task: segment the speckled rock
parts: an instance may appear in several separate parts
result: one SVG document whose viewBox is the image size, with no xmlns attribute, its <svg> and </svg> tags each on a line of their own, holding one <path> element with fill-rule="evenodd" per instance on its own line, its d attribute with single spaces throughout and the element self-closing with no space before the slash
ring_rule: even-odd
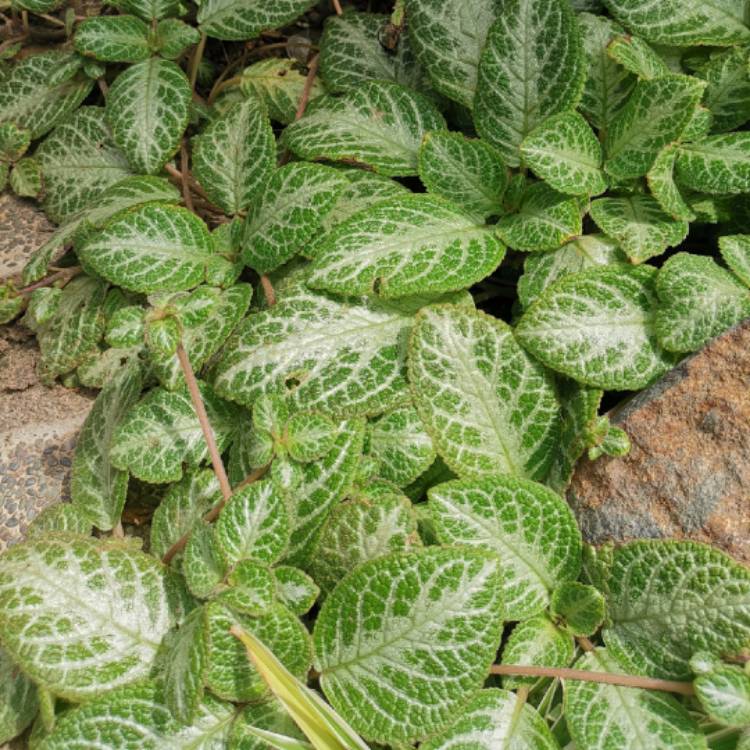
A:
<svg viewBox="0 0 750 750">
<path fill-rule="evenodd" d="M 601 458 L 593 462 L 582 460 L 578 465 L 567 497 L 578 518 L 584 537 L 594 543 L 642 538 L 687 538 L 715 544 L 742 562 L 750 563 L 750 319 L 710 342 L 655 384 L 610 415 L 613 422 L 627 431 L 633 445 L 629 454 L 621 458 Z"/>
<path fill-rule="evenodd" d="M 10 193 L 0 194 L 0 280 L 18 277 L 30 255 L 50 237 L 55 227 L 33 201 L 18 198 Z"/>
</svg>

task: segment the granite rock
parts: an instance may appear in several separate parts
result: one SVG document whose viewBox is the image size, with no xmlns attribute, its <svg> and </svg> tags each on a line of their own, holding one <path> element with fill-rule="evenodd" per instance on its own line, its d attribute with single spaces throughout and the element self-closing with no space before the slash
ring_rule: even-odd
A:
<svg viewBox="0 0 750 750">
<path fill-rule="evenodd" d="M 686 538 L 714 544 L 742 562 L 750 563 L 750 319 L 714 339 L 660 380 L 609 414 L 612 422 L 627 431 L 633 446 L 626 457 L 579 461 L 567 497 L 580 523 L 584 538 L 595 544 L 639 538 Z"/>
<path fill-rule="evenodd" d="M 49 239 L 55 228 L 36 204 L 31 201 L 19 198 L 7 192 L 0 195 L 0 281 L 19 277 L 24 266 L 33 252 Z"/>
</svg>

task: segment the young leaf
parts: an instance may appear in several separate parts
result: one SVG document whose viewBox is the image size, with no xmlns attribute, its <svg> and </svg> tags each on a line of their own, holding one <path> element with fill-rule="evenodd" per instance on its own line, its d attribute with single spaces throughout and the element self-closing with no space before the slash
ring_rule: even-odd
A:
<svg viewBox="0 0 750 750">
<path fill-rule="evenodd" d="M 514 338 L 510 326 L 481 312 L 449 305 L 427 307 L 420 313 L 410 340 L 409 377 L 415 405 L 440 455 L 457 474 L 472 477 L 502 472 L 540 479 L 547 471 L 558 435 L 559 407 L 551 380 L 542 367 L 525 354 Z"/>
<path fill-rule="evenodd" d="M 445 131 L 434 131 L 425 134 L 419 153 L 418 168 L 420 179 L 429 192 L 447 199 L 471 213 L 483 218 L 501 213 L 501 203 L 508 181 L 508 171 L 497 152 L 482 140 L 465 138 L 462 134 Z"/>
<path fill-rule="evenodd" d="M 650 80 L 662 77 L 670 74 L 670 69 L 664 60 L 645 42 L 637 36 L 624 34 L 616 36 L 609 44 L 607 51 L 610 57 L 620 64 L 627 70 L 633 73 L 642 80 Z"/>
<path fill-rule="evenodd" d="M 318 99 L 310 105 L 301 119 L 287 127 L 282 137 L 282 143 L 300 158 L 311 160 L 324 159 L 366 165 L 376 172 L 389 176 L 417 175 L 417 154 L 425 131 L 445 128 L 445 120 L 430 100 L 395 83 L 380 81 L 369 81 L 354 89 L 348 90 L 339 97 L 327 96 Z"/>
<path fill-rule="evenodd" d="M 717 656 L 745 647 L 750 633 L 750 571 L 719 550 L 691 541 L 649 541 L 632 542 L 616 549 L 608 581 L 608 609 L 610 624 L 604 629 L 604 640 L 610 652 L 625 665 L 634 664 L 639 672 L 672 679 L 682 679 L 689 675 L 689 660 L 692 654 L 702 650 Z"/>
<path fill-rule="evenodd" d="M 671 367 L 676 359 L 659 347 L 655 331 L 656 292 L 655 287 L 656 269 L 644 266 L 630 267 L 622 265 L 589 270 L 563 278 L 543 292 L 521 318 L 516 328 L 516 334 L 522 345 L 547 366 L 582 383 L 607 390 L 634 390 L 644 387 Z"/>
<path fill-rule="evenodd" d="M 750 191 L 750 133 L 738 132 L 721 135 L 710 136 L 698 142 L 682 145 L 679 149 L 676 164 L 677 179 L 680 184 L 697 191 L 718 195 L 745 193 Z"/>
<path fill-rule="evenodd" d="M 197 19 L 201 31 L 214 38 L 226 40 L 248 40 L 259 36 L 262 31 L 279 28 L 287 25 L 314 5 L 314 0 L 275 0 L 270 4 L 264 0 L 207 0 L 200 5 Z"/>
<path fill-rule="evenodd" d="M 111 463 L 118 468 L 129 471 L 138 478 L 146 482 L 159 483 L 179 481 L 183 475 L 183 462 L 195 468 L 208 459 L 208 449 L 190 398 L 186 389 L 170 392 L 160 388 L 154 388 L 124 417 L 115 434 L 110 454 Z M 237 424 L 237 413 L 225 402 L 218 398 L 207 384 L 201 382 L 200 390 L 219 450 L 223 450 L 233 437 Z"/>
<path fill-rule="evenodd" d="M 402 29 L 395 51 L 389 50 L 381 42 L 381 35 L 388 21 L 387 15 L 351 11 L 342 16 L 328 16 L 321 41 L 320 72 L 327 90 L 333 93 L 341 92 L 374 79 L 391 81 L 414 89 L 425 88 L 424 75 L 412 52 L 408 29 Z"/>
<path fill-rule="evenodd" d="M 0 649 L 0 742 L 7 742 L 23 732 L 33 720 L 38 710 L 38 703 L 35 686 L 16 666 L 5 652 Z"/>
<path fill-rule="evenodd" d="M 546 614 L 540 614 L 519 623 L 512 630 L 503 648 L 501 661 L 503 664 L 557 667 L 567 667 L 572 662 L 575 650 L 573 636 L 557 627 Z M 538 682 L 540 678 L 503 676 L 503 687 L 515 690 L 523 686 L 531 688 Z"/>
<path fill-rule="evenodd" d="M 606 158 L 604 166 L 607 173 L 615 179 L 623 180 L 642 176 L 648 172 L 661 148 L 681 136 L 703 94 L 705 83 L 697 79 L 678 74 L 672 74 L 653 80 L 642 80 L 637 83 L 629 99 L 616 116 L 607 132 L 604 143 Z"/>
<path fill-rule="evenodd" d="M 151 54 L 149 39 L 149 28 L 145 22 L 136 16 L 120 15 L 118 16 L 101 16 L 85 19 L 77 26 L 74 41 L 75 50 L 82 55 L 108 62 L 136 63 L 146 60 Z"/>
<path fill-rule="evenodd" d="M 411 38 L 417 57 L 428 73 L 435 89 L 444 95 L 468 108 L 473 106 L 477 85 L 477 79 L 480 57 L 486 41 L 488 30 L 500 13 L 495 0 L 474 0 L 469 7 L 458 0 L 407 0 L 406 10 Z"/>
<path fill-rule="evenodd" d="M 691 716 L 675 698 L 666 693 L 649 690 L 622 687 L 594 682 L 572 680 L 564 682 L 564 713 L 569 730 L 578 748 L 582 750 L 700 750 L 706 747 L 705 740 Z M 576 663 L 575 668 L 608 673 L 622 673 L 622 669 L 608 650 L 600 648 L 581 657 Z"/>
<path fill-rule="evenodd" d="M 172 16 L 180 15 L 185 12 L 183 7 L 181 11 L 179 0 L 113 0 L 112 4 L 125 13 L 136 15 L 146 21 L 153 21 Z"/>
<path fill-rule="evenodd" d="M 274 567 L 273 573 L 276 591 L 279 599 L 286 607 L 296 614 L 301 615 L 305 614 L 312 608 L 320 593 L 320 589 L 309 575 L 298 568 L 292 566 L 283 565 Z"/>
<path fill-rule="evenodd" d="M 444 544 L 480 547 L 496 554 L 500 558 L 503 593 L 503 618 L 507 620 L 522 620 L 539 613 L 549 604 L 551 592 L 561 583 L 576 580 L 580 572 L 581 560 L 581 537 L 573 515 L 566 503 L 556 494 L 542 485 L 504 475 L 476 480 L 457 480 L 438 485 L 428 491 L 430 514 L 439 540 Z"/>
<path fill-rule="evenodd" d="M 460 718 L 447 729 L 420 745 L 420 750 L 457 750 L 470 747 L 474 750 L 496 750 L 501 747 L 511 750 L 559 750 L 559 745 L 542 716 L 529 703 L 524 703 L 521 697 L 507 690 L 492 688 L 479 691 L 469 703 L 462 709 Z"/>
<path fill-rule="evenodd" d="M 517 167 L 520 161 L 519 146 L 531 130 L 549 116 L 576 106 L 581 96 L 586 76 L 583 49 L 575 15 L 567 0 L 508 0 L 490 29 L 480 62 L 474 116 L 477 130 L 482 137 L 499 149 L 507 164 Z"/>
<path fill-rule="evenodd" d="M 704 97 L 704 104 L 710 111 L 713 116 L 712 132 L 728 132 L 745 124 L 750 118 L 750 80 L 748 76 L 748 51 L 735 47 L 712 56 L 705 66 L 698 70 L 698 74 L 708 82 Z"/>
<path fill-rule="evenodd" d="M 581 212 L 577 201 L 556 191 L 544 182 L 538 182 L 531 185 L 525 190 L 518 212 L 503 216 L 496 226 L 497 233 L 512 249 L 529 252 L 556 249 L 576 236 L 582 234 Z"/>
<path fill-rule="evenodd" d="M 604 598 L 598 590 L 592 586 L 575 581 L 567 581 L 558 586 L 552 594 L 550 605 L 550 614 L 555 620 L 560 620 L 567 630 L 577 636 L 589 636 L 594 634 L 603 623 L 606 612 L 606 607 Z"/>
<path fill-rule="evenodd" d="M 275 140 L 268 117 L 259 101 L 252 97 L 248 97 L 211 122 L 202 133 L 193 139 L 192 162 L 194 175 L 204 187 L 211 200 L 227 214 L 235 214 L 248 208 L 266 183 L 274 168 L 276 156 Z"/>
<path fill-rule="evenodd" d="M 43 190 L 43 180 L 40 162 L 35 157 L 28 157 L 16 162 L 10 175 L 9 183 L 11 188 L 16 195 L 22 197 L 38 198 L 41 194 Z"/>
<path fill-rule="evenodd" d="M 410 404 L 386 413 L 368 425 L 368 454 L 378 462 L 378 475 L 400 487 L 405 487 L 426 471 L 436 458 L 436 453 L 431 439 L 424 427 L 414 406 Z"/>
<path fill-rule="evenodd" d="M 363 495 L 336 506 L 330 514 L 317 540 L 309 568 L 311 574 L 325 595 L 329 595 L 346 574 L 365 562 L 394 552 L 407 551 L 414 546 L 418 546 L 417 520 L 411 504 L 408 499 L 393 488 L 384 483 L 371 486 Z"/>
<path fill-rule="evenodd" d="M 152 558 L 126 543 L 80 537 L 74 534 L 58 533 L 17 544 L 0 558 L 0 630 L 5 648 L 31 678 L 57 695 L 72 701 L 88 700 L 100 693 L 146 676 L 151 668 L 162 637 L 173 625 L 168 584 L 162 567 Z"/>
<path fill-rule="evenodd" d="M 100 197 L 104 200 L 103 191 L 129 175 L 130 169 L 124 154 L 116 147 L 106 123 L 103 108 L 86 106 L 79 109 L 56 128 L 37 150 L 35 156 L 41 167 L 45 189 L 44 209 L 53 220 L 61 223 L 74 218 L 76 214 L 92 205 L 94 199 Z"/>
<path fill-rule="evenodd" d="M 212 237 L 203 221 L 193 213 L 181 207 L 154 204 L 147 204 L 114 217 L 101 232 L 95 233 L 78 252 L 80 261 L 108 280 L 126 289 L 145 293 L 178 291 L 192 288 L 204 281 L 214 258 Z"/>
<path fill-rule="evenodd" d="M 386 200 L 353 216 L 330 232 L 324 244 L 317 246 L 309 280 L 310 287 L 344 295 L 360 295 L 375 294 L 384 298 L 395 298 L 418 294 L 435 294 L 463 289 L 489 275 L 501 262 L 506 250 L 491 228 L 477 222 L 476 218 L 454 207 L 446 201 L 427 195 L 410 195 Z"/>
<path fill-rule="evenodd" d="M 391 743 L 427 735 L 445 726 L 481 685 L 500 641 L 502 601 L 498 565 L 490 554 L 464 548 L 444 549 L 432 547 L 415 552 L 397 553 L 364 563 L 348 575 L 326 600 L 317 619 L 314 633 L 315 663 L 325 695 L 337 711 L 365 738 Z M 340 624 L 348 620 L 353 626 L 342 630 Z"/>
<path fill-rule="evenodd" d="M 150 530 L 150 549 L 152 554 L 159 558 L 163 557 L 167 550 L 185 534 L 189 532 L 196 524 L 221 498 L 221 494 L 217 479 L 212 470 L 207 469 L 189 473 L 179 482 L 171 486 L 152 516 Z"/>
<path fill-rule="evenodd" d="M 671 257 L 660 270 L 656 287 L 660 302 L 655 319 L 655 329 L 661 345 L 669 351 L 688 352 L 698 349 L 710 339 L 750 315 L 750 291 L 711 258 L 681 252 Z"/>
<path fill-rule="evenodd" d="M 746 43 L 750 41 L 750 31 L 744 22 L 743 10 L 740 4 L 718 0 L 703 3 L 699 0 L 663 0 L 656 4 L 647 0 L 605 0 L 608 9 L 616 19 L 634 33 L 653 43 L 675 46 L 705 45 L 728 46 L 737 43 Z"/>
<path fill-rule="evenodd" d="M 212 598 L 226 589 L 225 580 L 227 576 L 227 568 L 219 552 L 216 542 L 216 527 L 199 520 L 193 526 L 183 554 L 181 568 L 187 587 L 192 595 L 201 599 Z"/>
<path fill-rule="evenodd" d="M 741 667 L 733 665 L 721 665 L 707 674 L 698 675 L 694 683 L 697 697 L 704 711 L 716 721 L 723 725 L 740 727 L 750 725 L 750 676 Z"/>
<path fill-rule="evenodd" d="M 26 538 L 30 539 L 36 537 L 43 536 L 52 531 L 67 531 L 86 536 L 91 536 L 93 527 L 77 506 L 67 502 L 58 502 L 46 508 L 33 519 L 26 531 Z"/>
<path fill-rule="evenodd" d="M 281 600 L 280 592 L 277 588 L 275 573 L 269 566 L 252 559 L 245 559 L 236 564 L 226 577 L 227 588 L 218 595 L 215 599 L 235 611 L 256 616 L 267 614 L 277 600 L 277 596 Z"/>
<path fill-rule="evenodd" d="M 28 129 L 18 127 L 14 122 L 6 122 L 0 125 L 0 160 L 5 161 L 14 162 L 21 158 L 27 151 L 31 142 L 31 133 Z"/>
<path fill-rule="evenodd" d="M 110 462 L 109 453 L 117 426 L 139 397 L 142 385 L 141 368 L 139 362 L 131 361 L 110 380 L 100 392 L 92 409 L 85 421 L 77 442 L 71 477 L 71 494 L 73 502 L 93 525 L 104 531 L 111 530 L 120 520 L 126 497 L 128 482 L 128 473 L 113 467 Z"/>
<path fill-rule="evenodd" d="M 518 296 L 523 307 L 527 307 L 548 287 L 561 278 L 591 268 L 623 262 L 627 259 L 615 241 L 602 234 L 592 234 L 579 237 L 550 252 L 529 254 L 524 260 L 524 272 L 518 283 Z"/>
<path fill-rule="evenodd" d="M 288 544 L 290 521 L 284 498 L 276 489 L 272 481 L 264 480 L 252 484 L 236 492 L 225 506 L 216 524 L 216 546 L 225 561 L 230 567 L 241 560 L 252 558 L 272 565 L 285 553 Z"/>
<path fill-rule="evenodd" d="M 76 109 L 88 95 L 93 85 L 93 81 L 79 74 L 82 60 L 71 52 L 49 51 L 28 56 L 14 65 L 5 77 L 0 78 L 0 123 L 13 122 L 17 127 L 28 129 L 34 140 L 44 135 Z"/>
<path fill-rule="evenodd" d="M 600 143 L 583 117 L 575 111 L 567 111 L 551 117 L 543 121 L 527 135 L 521 144 L 521 154 L 524 162 L 538 176 L 559 192 L 572 195 L 596 195 L 604 192 L 607 186 L 601 167 L 602 161 L 602 151 Z"/>
<path fill-rule="evenodd" d="M 337 425 L 329 418 L 321 414 L 309 412 L 298 412 L 291 417 L 286 425 L 285 446 L 291 458 L 298 462 L 307 463 L 318 459 L 325 455 L 331 449 L 337 433 Z"/>
<path fill-rule="evenodd" d="M 581 101 L 580 108 L 583 113 L 595 127 L 606 133 L 618 112 L 630 94 L 635 83 L 635 78 L 620 65 L 610 58 L 607 52 L 609 43 L 622 29 L 609 18 L 585 12 L 577 15 L 582 34 L 588 73 Z"/>
<path fill-rule="evenodd" d="M 217 602 L 211 602 L 207 607 L 209 630 L 209 667 L 206 676 L 208 688 L 222 698 L 236 702 L 256 702 L 267 695 L 267 689 L 264 679 L 248 661 L 243 645 L 229 632 L 232 627 L 238 625 L 264 642 L 291 673 L 298 678 L 306 677 L 311 661 L 311 649 L 310 636 L 298 618 L 278 603 L 267 614 L 257 617 L 251 617 L 234 612 Z"/>
<path fill-rule="evenodd" d="M 294 59 L 271 57 L 245 68 L 240 77 L 239 87 L 245 95 L 255 95 L 263 102 L 271 119 L 286 125 L 294 121 L 297 108 L 305 86 L 306 75 Z M 317 76 L 311 86 L 308 100 L 310 104 L 326 92 Z"/>
<path fill-rule="evenodd" d="M 678 153 L 678 146 L 674 144 L 669 144 L 660 151 L 646 176 L 650 191 L 664 212 L 675 219 L 687 221 L 695 220 L 695 215 L 685 200 L 674 179 L 674 169 Z"/>
<path fill-rule="evenodd" d="M 746 286 L 750 287 L 750 236 L 746 235 L 731 235 L 719 238 L 719 246 L 721 255 L 724 261 L 730 269 Z"/>
<path fill-rule="evenodd" d="M 156 30 L 155 45 L 160 55 L 168 60 L 177 60 L 188 47 L 199 43 L 201 36 L 199 30 L 176 18 L 165 18 L 159 22 Z"/>
<path fill-rule="evenodd" d="M 648 195 L 634 194 L 628 196 L 599 198 L 591 204 L 590 214 L 593 220 L 604 233 L 617 241 L 633 263 L 638 263 L 661 254 L 668 248 L 679 244 L 686 238 L 689 227 L 687 221 L 677 220 L 663 212 L 658 202 Z"/>
<path fill-rule="evenodd" d="M 145 174 L 157 173 L 177 149 L 188 122 L 191 93 L 189 81 L 181 69 L 173 62 L 155 56 L 126 68 L 113 82 L 107 98 L 106 113 L 115 141 L 125 153 L 134 169 Z"/>
<path fill-rule="evenodd" d="M 276 269 L 296 255 L 318 230 L 322 219 L 333 206 L 340 192 L 347 183 L 346 178 L 330 167 L 302 162 L 294 162 L 276 170 L 264 186 L 262 193 L 250 208 L 244 227 L 242 256 L 245 263 L 260 273 L 267 273 Z"/>
</svg>

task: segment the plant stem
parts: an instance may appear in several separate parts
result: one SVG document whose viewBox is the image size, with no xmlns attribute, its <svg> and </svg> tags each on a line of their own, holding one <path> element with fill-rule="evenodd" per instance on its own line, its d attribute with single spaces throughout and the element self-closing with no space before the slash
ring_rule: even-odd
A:
<svg viewBox="0 0 750 750">
<path fill-rule="evenodd" d="M 207 38 L 206 34 L 202 32 L 200 40 L 198 43 L 191 59 L 189 80 L 190 82 L 191 90 L 195 90 L 199 66 L 204 54 Z"/>
<path fill-rule="evenodd" d="M 303 89 L 295 115 L 295 121 L 300 119 L 304 115 L 309 99 L 314 81 L 317 74 L 319 63 L 319 54 L 316 54 L 311 61 L 309 65 L 308 73 L 306 77 Z"/>
<path fill-rule="evenodd" d="M 214 205 L 211 201 L 209 197 L 201 187 L 188 174 L 187 179 L 191 190 L 206 201 L 212 206 Z M 164 167 L 165 171 L 178 182 L 181 187 L 183 183 L 183 173 L 172 165 L 168 163 Z M 215 207 L 217 211 L 222 212 L 216 207 Z"/>
<path fill-rule="evenodd" d="M 263 477 L 267 472 L 270 467 L 270 463 L 262 467 L 256 468 L 235 487 L 235 492 L 253 483 Z"/>
<path fill-rule="evenodd" d="M 268 306 L 271 307 L 276 304 L 276 297 L 274 289 L 269 277 L 265 274 L 260 274 L 260 281 Z"/>
<path fill-rule="evenodd" d="M 118 539 L 124 539 L 125 535 L 121 520 L 119 520 L 112 529 L 112 537 Z"/>
<path fill-rule="evenodd" d="M 64 279 L 66 283 L 83 271 L 80 266 L 72 266 L 68 268 L 60 270 L 47 277 L 28 286 L 17 290 L 18 295 L 32 292 L 37 289 L 49 286 L 60 280 Z"/>
<path fill-rule="evenodd" d="M 188 158 L 188 152 L 184 140 L 181 146 L 180 162 L 181 166 L 181 179 L 183 199 L 186 207 L 190 212 L 195 212 L 189 182 L 190 177 L 189 173 Z"/>
<path fill-rule="evenodd" d="M 684 695 L 694 695 L 693 683 L 675 681 L 621 674 L 614 674 L 567 668 L 519 665 L 493 665 L 490 669 L 490 673 L 505 676 L 518 676 L 547 677 L 595 682 L 621 686 L 678 693 Z"/>
<path fill-rule="evenodd" d="M 335 12 L 339 16 L 343 14 L 343 11 L 340 2 L 340 0 L 332 0 L 333 7 Z"/>
</svg>

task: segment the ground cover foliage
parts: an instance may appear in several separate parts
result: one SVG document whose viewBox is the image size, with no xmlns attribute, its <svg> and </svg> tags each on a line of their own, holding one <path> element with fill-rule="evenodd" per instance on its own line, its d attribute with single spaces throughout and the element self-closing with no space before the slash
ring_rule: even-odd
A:
<svg viewBox="0 0 750 750">
<path fill-rule="evenodd" d="M 418 0 L 332 4 L 307 0 L 116 0 L 110 5 L 13 0 L 0 36 L 0 185 L 37 201 L 58 228 L 0 294 L 1 321 L 19 319 L 37 334 L 43 378 L 100 390 L 77 443 L 71 500 L 44 511 L 24 539 L 0 556 L 0 743 L 22 733 L 35 750 L 163 748 L 470 750 L 748 750 L 750 746 L 750 572 L 721 552 L 696 543 L 644 540 L 596 549 L 584 543 L 564 496 L 577 458 L 627 453 L 629 437 L 600 414 L 602 406 L 648 386 L 685 356 L 750 313 L 750 100 L 748 7 L 746 1 Z"/>
</svg>

